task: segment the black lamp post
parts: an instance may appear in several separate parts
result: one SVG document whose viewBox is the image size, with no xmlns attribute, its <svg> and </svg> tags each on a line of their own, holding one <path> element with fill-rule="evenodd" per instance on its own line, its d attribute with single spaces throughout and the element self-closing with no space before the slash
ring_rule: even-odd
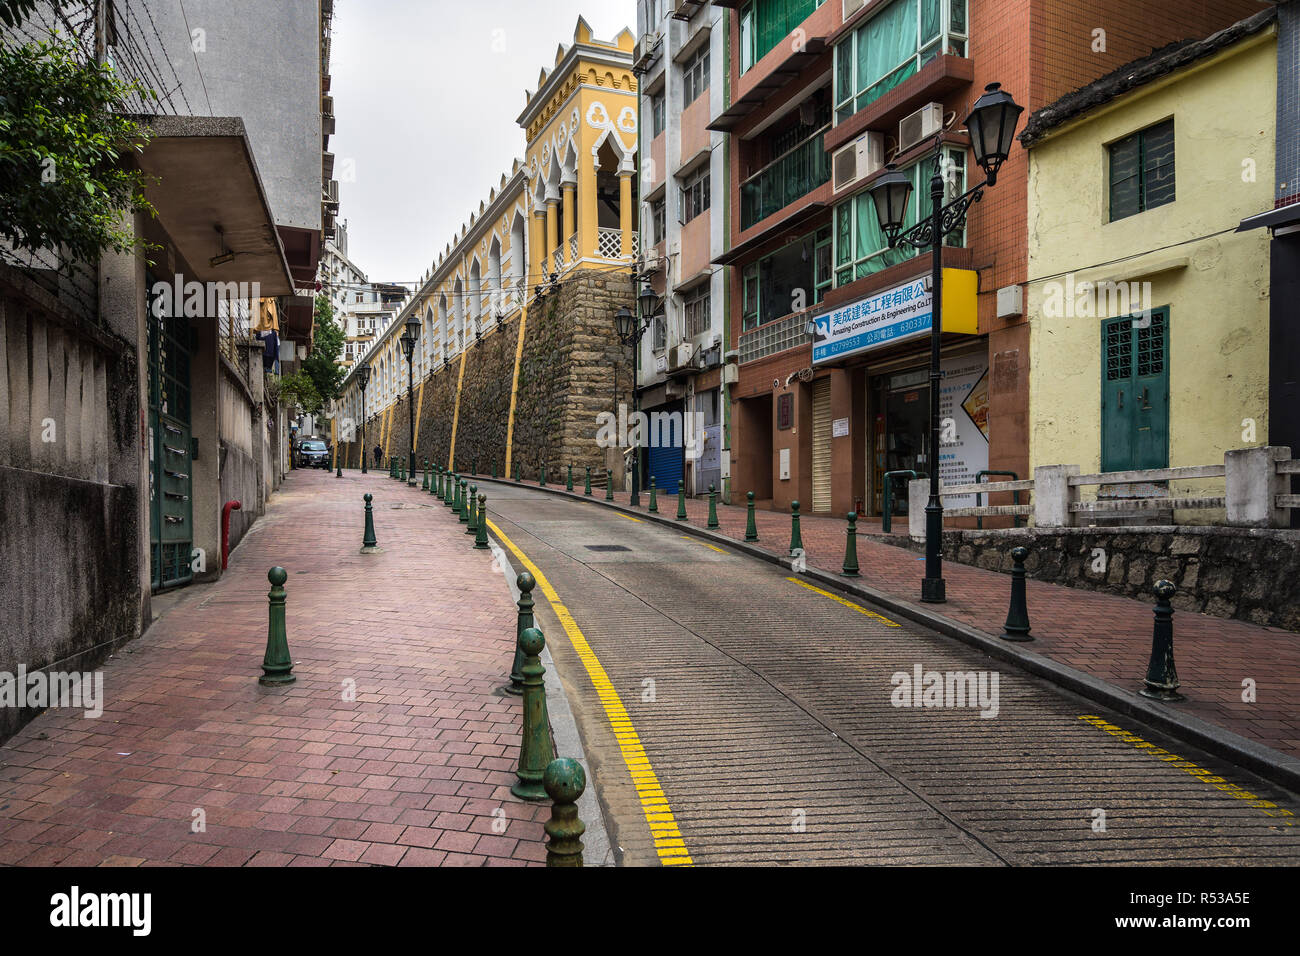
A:
<svg viewBox="0 0 1300 956">
<path fill-rule="evenodd" d="M 370 454 L 366 436 L 366 391 L 371 375 L 371 370 L 368 363 L 362 363 L 357 370 L 357 382 L 361 392 L 362 404 L 362 474 L 368 474 L 367 460 Z"/>
<path fill-rule="evenodd" d="M 931 179 L 931 215 L 913 228 L 902 231 L 912 188 L 911 179 L 891 164 L 870 189 L 881 229 L 893 249 L 905 243 L 919 250 L 932 249 L 932 305 L 931 354 L 929 375 L 931 431 L 929 458 L 930 495 L 926 510 L 926 570 L 922 585 L 922 601 L 930 604 L 946 602 L 945 583 L 942 574 L 942 546 L 943 508 L 940 493 L 940 363 L 942 324 L 942 250 L 944 237 L 962 226 L 969 207 L 981 199 L 985 188 L 996 184 L 998 172 L 1010 153 L 1022 108 L 996 83 L 988 85 L 966 121 L 976 162 L 986 175 L 986 180 L 945 205 L 942 144 L 942 134 L 936 137 L 935 169 Z"/>
<path fill-rule="evenodd" d="M 413 401 L 413 364 L 415 347 L 419 337 L 421 326 L 419 318 L 413 313 L 405 323 L 405 331 L 400 340 L 408 361 L 408 405 L 409 427 L 409 452 L 408 487 L 416 487 L 414 406 Z"/>
<path fill-rule="evenodd" d="M 639 408 L 638 380 L 639 376 L 639 343 L 649 325 L 649 318 L 658 304 L 660 297 L 647 285 L 638 297 L 638 314 L 634 315 L 628 308 L 622 306 L 615 314 L 616 333 L 625 346 L 631 347 L 633 353 L 632 374 L 633 419 L 635 423 Z M 632 507 L 640 507 L 640 433 L 638 428 L 637 433 L 638 439 L 633 448 L 632 471 L 632 485 L 630 503 Z"/>
</svg>

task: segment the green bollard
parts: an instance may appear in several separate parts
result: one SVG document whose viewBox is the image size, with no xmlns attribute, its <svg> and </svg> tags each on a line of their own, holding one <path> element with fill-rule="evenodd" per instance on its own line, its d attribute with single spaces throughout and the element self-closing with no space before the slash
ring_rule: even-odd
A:
<svg viewBox="0 0 1300 956">
<path fill-rule="evenodd" d="M 678 487 L 678 508 L 676 518 L 679 522 L 688 520 L 684 489 L 684 481 L 679 480 Z"/>
<path fill-rule="evenodd" d="M 395 478 L 395 458 L 390 457 L 390 461 L 388 471 L 388 476 L 391 480 Z"/>
<path fill-rule="evenodd" d="M 607 488 L 605 501 L 614 501 L 614 496 L 612 476 L 612 470 L 607 469 Z"/>
<path fill-rule="evenodd" d="M 591 480 L 591 469 L 588 465 L 586 468 L 586 473 L 584 493 L 585 496 L 590 496 L 593 494 Z"/>
<path fill-rule="evenodd" d="M 478 471 L 478 460 L 475 456 L 472 461 L 471 475 L 477 476 L 479 472 Z"/>
<path fill-rule="evenodd" d="M 648 513 L 658 513 L 655 476 L 651 475 L 649 483 L 649 498 Z"/>
<path fill-rule="evenodd" d="M 283 587 L 287 580 L 288 573 L 283 567 L 273 567 L 267 576 L 273 588 L 269 593 L 269 623 L 266 649 L 262 666 L 264 673 L 259 679 L 259 684 L 270 686 L 286 685 L 295 682 L 296 678 L 292 673 L 292 660 L 287 642 L 286 625 L 286 592 Z"/>
<path fill-rule="evenodd" d="M 522 465 L 517 462 L 516 465 L 516 469 L 515 482 L 518 483 L 522 482 Z"/>
<path fill-rule="evenodd" d="M 469 490 L 467 526 L 464 533 L 476 536 L 477 532 L 477 485 L 470 485 Z"/>
<path fill-rule="evenodd" d="M 376 538 L 373 516 L 373 497 L 370 493 L 364 496 L 365 502 L 365 522 L 362 554 L 371 554 L 382 553 Z"/>
<path fill-rule="evenodd" d="M 436 464 L 431 467 L 431 472 L 429 492 L 431 496 L 438 496 L 441 480 L 441 469 Z"/>
<path fill-rule="evenodd" d="M 421 487 L 421 490 L 426 492 L 429 491 L 430 487 L 429 465 L 427 457 L 422 459 L 422 471 L 423 475 Z"/>
<path fill-rule="evenodd" d="M 336 449 L 335 461 L 336 459 L 336 478 L 343 478 L 342 467 L 342 456 L 338 454 Z"/>
<path fill-rule="evenodd" d="M 523 672 L 524 656 L 519 645 L 519 638 L 525 630 L 534 627 L 534 608 L 535 604 L 532 593 L 536 585 L 535 579 L 530 573 L 525 571 L 518 575 L 516 583 L 521 595 L 517 603 L 517 635 L 515 655 L 513 659 L 509 685 L 504 688 L 506 692 L 517 696 L 523 694 Z"/>
<path fill-rule="evenodd" d="M 848 526 L 846 534 L 846 549 L 844 561 L 842 565 L 842 576 L 851 577 L 861 577 L 857 556 L 856 529 L 857 512 L 848 512 L 847 517 Z"/>
<path fill-rule="evenodd" d="M 792 527 L 790 547 L 790 552 L 792 556 L 798 551 L 802 551 L 804 548 L 801 536 L 799 508 L 799 502 L 796 500 L 791 502 L 792 512 Z"/>
<path fill-rule="evenodd" d="M 1012 550 L 1011 554 L 1014 564 L 1012 575 L 1010 604 L 1002 638 L 1009 641 L 1022 642 L 1032 641 L 1030 625 L 1027 608 L 1025 561 L 1030 553 L 1026 547 L 1017 547 Z"/>
<path fill-rule="evenodd" d="M 405 456 L 402 456 L 399 463 L 399 480 L 406 483 L 407 477 L 407 461 Z"/>
<path fill-rule="evenodd" d="M 1156 700 L 1169 702 L 1185 700 L 1185 696 L 1178 693 L 1180 682 L 1176 672 L 1174 657 L 1172 617 L 1174 613 L 1170 601 L 1176 592 L 1176 587 L 1166 579 L 1155 583 L 1154 589 L 1157 596 L 1154 618 L 1152 649 L 1144 688 L 1138 691 L 1140 695 Z"/>
<path fill-rule="evenodd" d="M 474 547 L 479 550 L 489 550 L 490 546 L 487 533 L 486 500 L 485 495 L 479 494 L 478 503 L 475 540 Z"/>
<path fill-rule="evenodd" d="M 573 475 L 573 467 L 571 463 L 568 464 L 567 470 L 566 491 L 570 492 L 574 492 Z"/>
<path fill-rule="evenodd" d="M 720 527 L 716 509 L 716 487 L 711 483 L 709 487 L 709 506 L 707 526 L 708 529 L 717 529 Z"/>
<path fill-rule="evenodd" d="M 546 867 L 583 867 L 583 847 L 581 838 L 586 829 L 578 815 L 577 801 L 585 791 L 586 781 L 585 772 L 580 764 L 572 758 L 557 758 L 548 765 L 543 776 L 543 786 L 553 803 L 550 819 L 543 828 L 548 837 Z"/>
<path fill-rule="evenodd" d="M 449 468 L 444 475 L 442 500 L 444 505 L 450 508 L 452 503 L 452 482 L 453 476 Z"/>
<path fill-rule="evenodd" d="M 542 631 L 530 627 L 519 637 L 519 645 L 525 655 L 523 667 L 523 710 L 522 735 L 516 783 L 511 787 L 512 794 L 522 800 L 537 801 L 548 799 L 542 783 L 546 767 L 551 761 L 554 751 L 547 709 L 544 682 L 545 670 L 538 657 L 546 645 Z"/>
<path fill-rule="evenodd" d="M 458 512 L 460 523 L 464 524 L 469 522 L 469 516 L 470 504 L 467 498 L 468 481 L 462 477 L 458 481 L 458 489 L 460 508 Z"/>
<path fill-rule="evenodd" d="M 545 462 L 542 462 L 539 468 L 539 487 L 546 487 L 546 466 Z"/>
<path fill-rule="evenodd" d="M 748 512 L 745 536 L 745 541 L 758 541 L 759 537 L 756 525 L 755 504 L 755 495 L 752 491 L 747 493 L 747 512 Z"/>
<path fill-rule="evenodd" d="M 497 471 L 497 464 L 494 457 L 491 466 L 491 479 L 496 480 L 498 476 Z"/>
</svg>

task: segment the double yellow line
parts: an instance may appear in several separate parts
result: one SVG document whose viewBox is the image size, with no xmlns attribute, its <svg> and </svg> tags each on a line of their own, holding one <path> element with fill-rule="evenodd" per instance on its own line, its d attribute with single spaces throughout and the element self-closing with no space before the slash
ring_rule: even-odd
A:
<svg viewBox="0 0 1300 956">
<path fill-rule="evenodd" d="M 662 865 L 669 866 L 692 865 L 692 861 L 665 795 L 637 734 L 631 719 L 609 677 L 572 615 L 540 569 L 489 518 L 488 527 L 533 576 L 561 623 L 575 651 L 585 668 L 600 700 L 621 750 L 623 758 L 634 783 Z"/>
</svg>

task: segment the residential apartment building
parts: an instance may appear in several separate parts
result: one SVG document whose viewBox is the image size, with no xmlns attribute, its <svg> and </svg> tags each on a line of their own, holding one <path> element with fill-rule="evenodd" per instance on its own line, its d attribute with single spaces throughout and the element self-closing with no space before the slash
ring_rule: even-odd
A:
<svg viewBox="0 0 1300 956">
<path fill-rule="evenodd" d="M 153 248 L 67 264 L 46 249 L 22 258 L 0 249 L 0 422 L 0 477 L 23 535 L 0 535 L 0 564 L 8 573 L 0 615 L 0 630 L 12 637 L 0 670 L 51 665 L 87 669 L 149 625 L 152 593 L 221 575 L 223 546 L 234 546 L 259 514 L 287 468 L 289 417 L 274 388 L 280 362 L 310 345 L 314 287 L 321 244 L 330 233 L 322 91 L 328 89 L 330 2 L 242 6 L 237 16 L 224 1 L 191 0 L 188 27 L 177 5 L 156 0 L 118 0 L 101 35 L 92 16 L 59 17 L 40 5 L 23 29 L 41 36 L 60 23 L 82 57 L 95 57 L 97 44 L 126 77 L 152 89 L 158 82 L 144 64 L 169 63 L 167 87 L 131 106 L 152 133 L 135 161 L 149 181 L 146 194 L 157 215 L 126 217 L 126 228 Z M 0 737 L 23 715 L 10 710 L 0 717 Z M 242 503 L 223 528 L 225 504 Z"/>
<path fill-rule="evenodd" d="M 1263 229 L 1234 232 L 1240 222 L 1273 203 L 1278 62 L 1277 10 L 1270 8 L 1205 38 L 1173 44 L 1084 86 L 1032 115 L 1021 138 L 1029 153 L 1029 275 L 1028 291 L 1031 466 L 1077 464 L 1083 474 L 1222 465 L 1226 451 L 1269 444 L 1274 410 L 1270 398 L 1270 296 L 1269 237 Z M 1119 502 L 1138 495 L 1177 499 L 1223 494 L 1223 478 L 1102 486 L 1095 494 Z M 1224 512 L 1181 510 L 1172 506 L 1127 517 L 1157 523 L 1222 523 Z"/>
<path fill-rule="evenodd" d="M 909 224 L 929 211 L 929 181 L 938 158 L 950 198 L 979 182 L 963 120 L 986 85 L 997 82 L 1030 112 L 1168 42 L 1204 36 L 1258 10 L 1249 0 L 1208 0 L 1174 5 L 1148 0 L 1079 5 L 1027 0 L 728 0 L 727 35 L 727 97 L 710 126 L 727 134 L 728 169 L 724 192 L 730 209 L 726 250 L 713 261 L 729 266 L 730 341 L 735 357 L 731 437 L 733 490 L 781 510 L 797 499 L 806 512 L 881 514 L 887 473 L 928 473 L 929 328 L 908 329 L 847 352 L 814 348 L 818 322 L 838 310 L 872 308 L 928 281 L 931 253 L 888 248 L 867 191 L 889 162 L 914 178 Z M 965 482 L 989 470 L 1028 477 L 1030 344 L 1024 304 L 1028 247 L 1026 157 L 1017 149 L 960 229 L 946 237 L 941 413 L 952 425 L 938 467 L 945 482 Z"/>
<path fill-rule="evenodd" d="M 335 239 L 326 243 L 320 265 L 320 292 L 328 298 L 332 306 L 334 319 L 344 331 L 345 343 L 338 362 L 349 369 L 361 358 L 380 332 L 388 327 L 401 303 L 409 293 L 409 289 L 391 284 L 373 284 L 348 255 L 347 222 L 343 221 L 337 226 Z"/>
<path fill-rule="evenodd" d="M 653 477 L 658 488 L 675 491 L 682 480 L 689 494 L 706 494 L 710 486 L 721 488 L 729 468 L 727 387 L 722 377 L 727 337 L 727 284 L 725 271 L 712 262 L 725 249 L 727 237 L 726 194 L 716 186 L 726 182 L 725 137 L 708 126 L 723 107 L 726 87 L 726 10 L 714 3 L 642 0 L 638 15 L 640 36 L 634 64 L 640 78 L 640 115 L 645 128 L 641 158 L 641 245 L 647 282 L 663 300 L 640 347 L 638 385 L 640 408 L 650 414 L 690 418 L 692 434 L 662 441 L 656 431 L 642 454 L 643 486 Z"/>
</svg>

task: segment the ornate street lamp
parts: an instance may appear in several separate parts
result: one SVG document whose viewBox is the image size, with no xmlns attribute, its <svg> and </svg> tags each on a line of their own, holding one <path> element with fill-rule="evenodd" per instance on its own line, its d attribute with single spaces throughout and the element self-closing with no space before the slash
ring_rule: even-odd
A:
<svg viewBox="0 0 1300 956">
<path fill-rule="evenodd" d="M 361 392 L 362 404 L 362 474 L 368 474 L 367 462 L 370 452 L 366 437 L 366 391 L 371 375 L 371 369 L 368 362 L 363 362 L 358 368 L 356 374 L 358 386 Z"/>
<path fill-rule="evenodd" d="M 639 412 L 639 394 L 638 389 L 640 340 L 649 326 L 650 317 L 658 306 L 659 296 L 647 285 L 638 297 L 638 317 L 625 307 L 621 307 L 614 315 L 617 336 L 625 346 L 631 347 L 633 353 L 632 380 L 633 416 L 634 423 Z M 638 441 L 633 445 L 631 507 L 640 507 L 640 433 L 637 429 Z"/>
<path fill-rule="evenodd" d="M 408 405 L 409 427 L 409 456 L 408 487 L 416 487 L 414 406 L 413 401 L 413 367 L 415 347 L 420 334 L 421 322 L 416 315 L 412 314 L 405 323 L 405 331 L 400 340 L 408 361 Z"/>
<path fill-rule="evenodd" d="M 976 162 L 986 175 L 986 180 L 945 205 L 942 132 L 935 137 L 935 166 L 931 181 L 931 216 L 903 232 L 912 186 L 910 178 L 891 164 L 870 188 L 881 230 L 892 248 L 906 244 L 918 250 L 932 250 L 932 281 L 931 352 L 929 376 L 931 429 L 929 459 L 930 495 L 926 510 L 926 570 L 922 585 L 922 602 L 945 603 L 946 588 L 942 573 L 942 551 L 943 508 L 940 493 L 940 361 L 942 326 L 942 250 L 944 237 L 963 226 L 968 208 L 981 199 L 985 188 L 995 185 L 999 170 L 1010 154 L 1020 114 L 1024 111 L 998 83 L 989 84 L 966 120 Z"/>
</svg>

